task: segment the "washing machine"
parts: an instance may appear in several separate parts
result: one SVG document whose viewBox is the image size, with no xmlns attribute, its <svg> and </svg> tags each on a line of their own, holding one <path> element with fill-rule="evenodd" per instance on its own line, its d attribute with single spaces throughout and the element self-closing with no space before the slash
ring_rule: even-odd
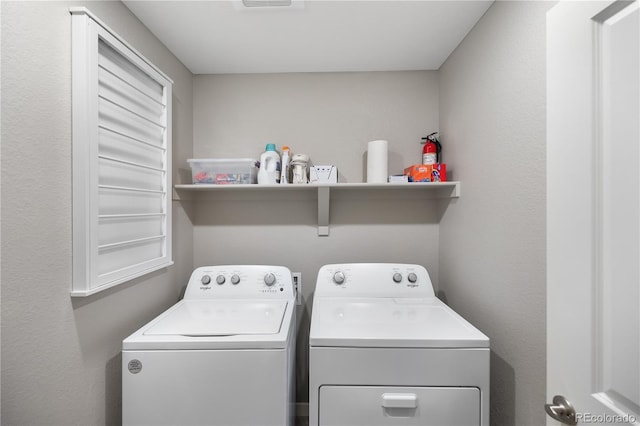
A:
<svg viewBox="0 0 640 426">
<path fill-rule="evenodd" d="M 123 425 L 158 425 L 272 426 L 293 425 L 295 389 L 294 361 L 295 357 L 295 300 L 291 272 L 283 266 L 234 265 L 199 267 L 191 274 L 183 299 L 123 341 L 122 352 L 122 383 Z"/>
<path fill-rule="evenodd" d="M 319 270 L 313 304 L 310 333 L 309 374 L 309 425 L 314 426 L 376 426 L 399 425 L 443 426 L 489 425 L 489 367 L 490 359 L 489 338 L 436 297 L 428 272 L 420 265 L 398 264 L 326 264 Z"/>
</svg>

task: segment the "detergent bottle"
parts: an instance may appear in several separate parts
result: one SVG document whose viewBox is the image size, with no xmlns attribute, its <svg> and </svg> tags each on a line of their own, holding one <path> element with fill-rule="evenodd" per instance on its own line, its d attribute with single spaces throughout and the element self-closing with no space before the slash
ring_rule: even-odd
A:
<svg viewBox="0 0 640 426">
<path fill-rule="evenodd" d="M 280 183 L 280 157 L 276 149 L 275 144 L 270 143 L 266 145 L 265 152 L 262 153 L 260 157 L 260 166 L 257 178 L 258 184 L 264 185 Z"/>
</svg>

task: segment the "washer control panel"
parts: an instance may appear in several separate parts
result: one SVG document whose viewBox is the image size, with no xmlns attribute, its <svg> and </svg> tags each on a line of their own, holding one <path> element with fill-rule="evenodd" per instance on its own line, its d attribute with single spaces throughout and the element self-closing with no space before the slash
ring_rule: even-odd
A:
<svg viewBox="0 0 640 426">
<path fill-rule="evenodd" d="M 209 266 L 197 268 L 192 274 L 185 293 L 185 299 L 219 298 L 250 298 L 287 299 L 293 297 L 293 283 L 290 270 L 282 266 L 254 265 L 225 265 L 223 266 Z"/>
<path fill-rule="evenodd" d="M 351 264 L 332 264 L 323 266 L 318 273 L 316 288 L 316 296 L 375 297 L 435 297 L 432 283 L 426 269 L 422 265 L 408 264 L 374 263 L 353 263 Z"/>
</svg>

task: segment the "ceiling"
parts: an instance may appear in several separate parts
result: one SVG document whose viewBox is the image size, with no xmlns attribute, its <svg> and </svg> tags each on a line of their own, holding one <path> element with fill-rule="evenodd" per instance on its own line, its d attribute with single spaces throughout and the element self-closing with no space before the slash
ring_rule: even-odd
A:
<svg viewBox="0 0 640 426">
<path fill-rule="evenodd" d="M 378 71 L 407 70 L 437 70 L 490 6 L 493 0 L 473 0 L 469 1 L 387 0 L 368 1 L 358 0 L 336 0 L 294 1 L 293 7 L 247 8 L 238 0 L 173 1 L 137 0 L 124 0 L 124 4 L 142 21 L 193 74 L 307 72 Z"/>
</svg>

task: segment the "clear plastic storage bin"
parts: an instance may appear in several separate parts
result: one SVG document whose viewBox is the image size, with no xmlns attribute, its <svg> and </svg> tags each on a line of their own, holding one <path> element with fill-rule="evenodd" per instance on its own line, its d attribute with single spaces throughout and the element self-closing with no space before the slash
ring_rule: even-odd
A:
<svg viewBox="0 0 640 426">
<path fill-rule="evenodd" d="M 234 158 L 230 159 L 187 159 L 192 171 L 192 182 L 195 184 L 255 184 L 257 181 L 257 170 L 255 166 L 256 160 L 248 158 Z"/>
</svg>

